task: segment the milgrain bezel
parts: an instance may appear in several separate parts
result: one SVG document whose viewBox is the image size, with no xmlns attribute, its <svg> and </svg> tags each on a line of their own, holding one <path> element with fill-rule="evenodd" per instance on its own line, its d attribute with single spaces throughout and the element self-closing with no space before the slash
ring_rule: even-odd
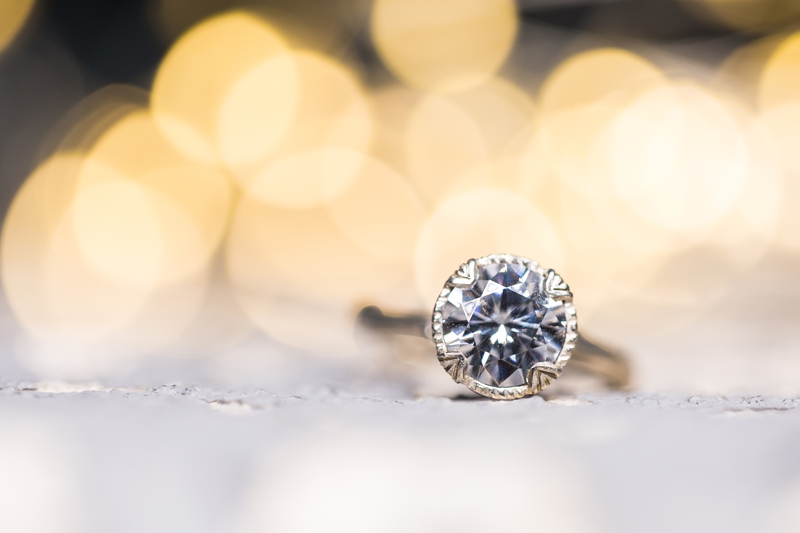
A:
<svg viewBox="0 0 800 533">
<path fill-rule="evenodd" d="M 542 391 L 558 377 L 571 356 L 578 338 L 577 327 L 577 316 L 572 300 L 573 296 L 568 286 L 558 274 L 551 269 L 546 271 L 536 262 L 524 257 L 507 254 L 494 254 L 475 259 L 471 259 L 465 263 L 448 279 L 435 303 L 432 315 L 432 335 L 436 348 L 438 360 L 454 381 L 465 385 L 478 394 L 494 399 L 509 400 L 530 396 Z M 519 264 L 535 271 L 544 278 L 544 290 L 552 298 L 563 302 L 567 318 L 565 342 L 554 363 L 537 363 L 531 368 L 526 377 L 526 384 L 513 387 L 497 387 L 483 384 L 464 374 L 465 359 L 462 353 L 448 353 L 443 338 L 443 328 L 442 311 L 453 288 L 470 286 L 475 282 L 477 268 L 498 263 Z"/>
</svg>

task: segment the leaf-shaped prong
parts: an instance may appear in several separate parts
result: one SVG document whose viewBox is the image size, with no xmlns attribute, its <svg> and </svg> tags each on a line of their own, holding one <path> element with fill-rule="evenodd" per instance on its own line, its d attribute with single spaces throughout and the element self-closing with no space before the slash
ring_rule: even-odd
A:
<svg viewBox="0 0 800 533">
<path fill-rule="evenodd" d="M 463 367 L 461 354 L 451 354 L 447 353 L 439 358 L 441 364 L 454 381 L 458 383 L 462 383 L 462 371 Z"/>
<path fill-rule="evenodd" d="M 542 391 L 558 378 L 562 370 L 562 368 L 551 363 L 542 362 L 533 365 L 527 379 L 532 395 Z"/>
<path fill-rule="evenodd" d="M 458 271 L 450 278 L 450 283 L 454 285 L 470 285 L 475 282 L 476 274 L 476 263 L 474 259 L 472 259 L 466 263 L 462 264 Z"/>
<path fill-rule="evenodd" d="M 553 269 L 548 270 L 545 282 L 545 290 L 552 298 L 556 299 L 572 297 L 572 293 L 570 292 L 569 287 L 563 280 Z"/>
</svg>

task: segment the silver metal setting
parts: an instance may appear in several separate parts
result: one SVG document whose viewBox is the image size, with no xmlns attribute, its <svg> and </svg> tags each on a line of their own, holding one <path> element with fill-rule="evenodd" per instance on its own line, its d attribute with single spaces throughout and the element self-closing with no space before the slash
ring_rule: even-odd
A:
<svg viewBox="0 0 800 533">
<path fill-rule="evenodd" d="M 552 269 L 546 271 L 536 262 L 524 257 L 507 254 L 493 254 L 468 261 L 460 266 L 448 280 L 436 301 L 431 318 L 432 334 L 439 362 L 455 382 L 463 384 L 476 393 L 493 399 L 504 400 L 518 399 L 539 393 L 559 377 L 565 365 L 569 361 L 578 340 L 577 323 L 577 316 L 572 300 L 573 296 L 564 280 Z M 465 363 L 463 353 L 448 353 L 443 336 L 443 318 L 442 311 L 453 288 L 468 286 L 475 283 L 477 268 L 497 263 L 519 264 L 537 272 L 545 280 L 544 287 L 546 293 L 553 299 L 563 302 L 566 316 L 566 334 L 563 346 L 554 363 L 542 362 L 534 364 L 527 374 L 525 385 L 506 387 L 491 386 L 477 381 L 463 372 Z"/>
</svg>

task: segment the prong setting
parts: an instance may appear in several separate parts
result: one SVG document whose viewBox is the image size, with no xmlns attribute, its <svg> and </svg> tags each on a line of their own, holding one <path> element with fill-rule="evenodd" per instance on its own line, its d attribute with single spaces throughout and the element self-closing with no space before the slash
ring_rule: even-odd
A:
<svg viewBox="0 0 800 533">
<path fill-rule="evenodd" d="M 432 318 L 432 331 L 439 361 L 454 381 L 461 383 L 480 395 L 495 399 L 515 399 L 533 395 L 543 390 L 559 377 L 575 346 L 577 338 L 577 318 L 569 287 L 553 269 L 546 271 L 536 262 L 524 257 L 507 254 L 495 254 L 467 261 L 449 278 L 435 303 Z M 519 359 L 519 353 L 500 355 L 487 365 L 505 365 L 506 372 L 514 370 L 506 382 L 501 383 L 476 374 L 475 358 L 486 359 L 493 357 L 490 353 L 481 354 L 469 342 L 486 344 L 488 339 L 497 344 L 502 352 L 514 351 L 507 346 L 523 346 L 524 365 Z M 480 300 L 463 303 L 460 314 L 478 313 L 483 321 L 498 327 L 473 334 L 464 333 L 464 326 L 445 325 L 447 309 L 453 310 L 453 303 L 467 290 L 473 296 L 479 288 L 484 293 Z M 533 301 L 550 302 L 548 307 L 534 307 L 535 312 L 523 318 L 515 318 L 496 306 L 505 299 L 521 299 L 530 310 Z M 499 279 L 508 271 L 507 277 L 521 283 L 522 279 L 513 276 L 524 276 L 530 290 L 536 290 L 535 294 L 520 289 L 523 285 L 505 286 L 487 278 L 487 272 L 501 272 Z M 504 317 L 499 325 L 486 319 L 484 310 L 493 301 L 496 305 L 492 309 Z M 526 349 L 522 338 L 533 339 Z M 538 332 L 536 337 L 524 336 L 532 331 Z M 522 370 L 525 377 L 514 378 Z M 555 341 L 553 332 L 558 333 Z M 493 298 L 488 304 L 486 298 Z"/>
</svg>

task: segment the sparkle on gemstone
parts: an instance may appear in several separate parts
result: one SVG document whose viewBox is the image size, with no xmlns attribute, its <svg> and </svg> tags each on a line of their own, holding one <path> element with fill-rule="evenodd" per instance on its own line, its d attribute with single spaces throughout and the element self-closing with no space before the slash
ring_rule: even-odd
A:
<svg viewBox="0 0 800 533">
<path fill-rule="evenodd" d="M 534 270 L 517 263 L 500 262 L 476 267 L 476 279 L 471 286 L 453 288 L 442 311 L 442 326 L 447 353 L 462 353 L 466 362 L 465 373 L 480 383 L 498 387 L 510 387 L 524 385 L 528 371 L 537 362 L 554 362 L 562 349 L 566 334 L 566 313 L 563 303 L 548 296 L 544 289 L 544 277 Z"/>
</svg>

